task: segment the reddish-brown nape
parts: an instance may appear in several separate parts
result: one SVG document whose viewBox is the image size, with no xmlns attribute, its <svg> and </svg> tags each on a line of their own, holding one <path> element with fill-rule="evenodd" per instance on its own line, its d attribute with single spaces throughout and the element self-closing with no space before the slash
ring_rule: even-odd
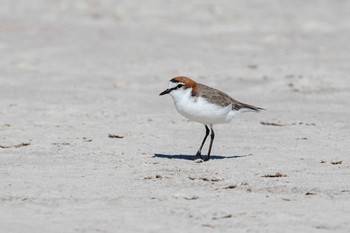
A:
<svg viewBox="0 0 350 233">
<path fill-rule="evenodd" d="M 192 88 L 192 96 L 196 96 L 198 94 L 199 88 L 198 84 L 196 82 L 189 78 L 184 76 L 180 76 L 173 78 L 172 81 L 184 83 L 187 87 Z"/>
</svg>

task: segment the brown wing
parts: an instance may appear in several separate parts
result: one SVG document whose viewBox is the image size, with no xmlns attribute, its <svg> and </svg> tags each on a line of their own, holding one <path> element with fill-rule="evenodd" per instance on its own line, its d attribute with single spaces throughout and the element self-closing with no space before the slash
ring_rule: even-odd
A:
<svg viewBox="0 0 350 233">
<path fill-rule="evenodd" d="M 232 109 L 236 110 L 240 110 L 242 108 L 250 109 L 254 111 L 264 110 L 262 108 L 256 107 L 255 106 L 242 103 L 234 99 L 225 93 L 216 89 L 207 86 L 203 84 L 198 83 L 199 89 L 196 96 L 199 96 L 205 98 L 210 102 L 224 107 L 229 105 L 232 104 Z"/>
</svg>

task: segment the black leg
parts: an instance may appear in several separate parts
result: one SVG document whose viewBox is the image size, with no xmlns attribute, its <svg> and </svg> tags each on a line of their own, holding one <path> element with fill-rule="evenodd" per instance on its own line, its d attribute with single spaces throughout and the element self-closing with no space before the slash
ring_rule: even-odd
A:
<svg viewBox="0 0 350 233">
<path fill-rule="evenodd" d="M 212 124 L 211 126 L 210 124 L 211 134 L 211 139 L 208 152 L 208 156 L 207 157 L 204 161 L 208 161 L 210 158 L 211 151 L 213 142 L 214 140 L 215 134 L 213 128 Z"/>
<path fill-rule="evenodd" d="M 201 145 L 199 149 L 196 154 L 196 157 L 199 156 L 201 157 L 201 152 L 206 140 L 208 136 L 210 131 L 208 126 L 206 125 L 205 124 L 206 133 Z"/>
</svg>

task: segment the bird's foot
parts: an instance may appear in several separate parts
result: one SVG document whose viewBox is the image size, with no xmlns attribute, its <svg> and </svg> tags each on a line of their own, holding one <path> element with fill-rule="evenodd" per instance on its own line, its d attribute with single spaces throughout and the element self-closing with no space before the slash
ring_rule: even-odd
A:
<svg viewBox="0 0 350 233">
<path fill-rule="evenodd" d="M 195 160 L 203 158 L 201 156 L 201 152 L 199 151 L 196 153 L 197 154 L 193 156 L 189 159 L 191 160 Z"/>
<path fill-rule="evenodd" d="M 198 162 L 196 163 L 201 162 L 207 161 L 209 160 L 209 156 L 202 156 L 200 151 L 198 151 L 194 157 L 191 159 L 196 161 L 194 162 Z"/>
</svg>

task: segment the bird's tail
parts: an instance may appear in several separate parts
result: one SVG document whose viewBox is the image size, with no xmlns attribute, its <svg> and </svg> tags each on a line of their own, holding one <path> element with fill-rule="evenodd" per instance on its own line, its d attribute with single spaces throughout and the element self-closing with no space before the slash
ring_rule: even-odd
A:
<svg viewBox="0 0 350 233">
<path fill-rule="evenodd" d="M 262 110 L 267 110 L 263 108 L 262 108 L 247 104 L 241 103 L 241 110 L 245 111 L 249 111 L 260 112 Z"/>
</svg>

